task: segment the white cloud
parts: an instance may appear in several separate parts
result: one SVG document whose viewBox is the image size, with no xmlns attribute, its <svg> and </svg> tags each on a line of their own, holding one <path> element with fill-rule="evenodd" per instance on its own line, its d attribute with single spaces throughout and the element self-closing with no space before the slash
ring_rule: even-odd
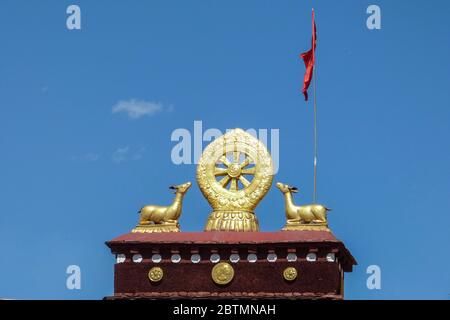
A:
<svg viewBox="0 0 450 320">
<path fill-rule="evenodd" d="M 129 146 L 119 148 L 115 151 L 114 152 L 112 156 L 112 160 L 116 163 L 120 163 L 131 160 L 141 160 L 143 157 L 143 153 L 145 152 L 145 148 L 143 147 L 139 149 L 136 151 L 131 150 Z"/>
<path fill-rule="evenodd" d="M 119 163 L 123 162 L 127 160 L 129 155 L 129 147 L 122 147 L 124 148 L 119 148 L 114 152 L 112 156 L 112 160 L 117 163 Z"/>
<path fill-rule="evenodd" d="M 143 153 L 144 153 L 146 149 L 147 148 L 143 147 L 141 148 L 134 153 L 131 158 L 133 160 L 141 160 L 143 157 Z"/>
<path fill-rule="evenodd" d="M 140 118 L 144 116 L 152 116 L 156 114 L 165 110 L 165 109 L 162 103 L 156 102 L 147 101 L 141 100 L 132 99 L 128 100 L 123 100 L 119 101 L 116 105 L 114 105 L 112 109 L 112 113 L 126 112 L 130 118 L 135 119 Z M 168 108 L 171 109 L 172 107 Z"/>
</svg>

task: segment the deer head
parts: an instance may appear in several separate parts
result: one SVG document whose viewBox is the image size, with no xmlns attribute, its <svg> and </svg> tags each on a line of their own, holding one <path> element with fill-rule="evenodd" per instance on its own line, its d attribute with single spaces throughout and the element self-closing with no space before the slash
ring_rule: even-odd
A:
<svg viewBox="0 0 450 320">
<path fill-rule="evenodd" d="M 173 185 L 169 187 L 170 189 L 175 190 L 174 193 L 179 193 L 183 194 L 186 193 L 191 186 L 192 185 L 191 182 L 188 182 L 183 184 L 177 185 Z"/>
<path fill-rule="evenodd" d="M 278 182 L 277 184 L 276 182 L 276 187 L 284 194 L 289 193 L 287 192 L 297 193 L 299 189 L 296 187 L 292 187 L 286 184 L 285 184 Z"/>
</svg>

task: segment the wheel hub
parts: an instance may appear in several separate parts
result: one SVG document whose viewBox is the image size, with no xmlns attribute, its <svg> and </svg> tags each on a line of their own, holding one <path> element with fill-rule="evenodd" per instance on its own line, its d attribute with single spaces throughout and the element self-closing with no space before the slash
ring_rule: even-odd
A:
<svg viewBox="0 0 450 320">
<path fill-rule="evenodd" d="M 240 165 L 236 163 L 232 163 L 228 168 L 228 170 L 227 172 L 230 177 L 235 178 L 236 178 L 240 176 L 242 171 L 241 172 L 241 167 Z"/>
</svg>

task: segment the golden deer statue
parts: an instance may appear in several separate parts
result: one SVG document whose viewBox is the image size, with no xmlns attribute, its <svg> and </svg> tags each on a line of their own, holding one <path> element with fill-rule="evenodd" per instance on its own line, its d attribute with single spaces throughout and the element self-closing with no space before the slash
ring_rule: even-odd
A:
<svg viewBox="0 0 450 320">
<path fill-rule="evenodd" d="M 167 206 L 147 205 L 141 208 L 139 212 L 140 216 L 139 225 L 132 232 L 156 232 L 179 231 L 178 219 L 181 215 L 183 198 L 185 194 L 191 186 L 191 181 L 183 184 L 171 186 L 168 188 L 175 190 L 174 192 L 176 195 L 171 205 Z"/>
<path fill-rule="evenodd" d="M 298 188 L 289 186 L 289 185 L 278 182 L 276 185 L 284 195 L 285 199 L 286 226 L 282 230 L 328 230 L 327 225 L 327 212 L 332 210 L 320 204 L 313 204 L 302 206 L 298 206 L 294 204 L 292 194 L 298 192 Z"/>
</svg>

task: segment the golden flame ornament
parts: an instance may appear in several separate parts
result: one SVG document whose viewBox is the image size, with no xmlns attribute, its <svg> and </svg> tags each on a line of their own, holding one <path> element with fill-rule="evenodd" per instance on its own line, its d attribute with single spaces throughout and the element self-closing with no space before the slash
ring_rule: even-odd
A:
<svg viewBox="0 0 450 320">
<path fill-rule="evenodd" d="M 197 169 L 197 182 L 203 194 L 214 210 L 210 215 L 206 224 L 205 231 L 259 231 L 258 221 L 253 211 L 271 187 L 273 176 L 273 169 L 271 156 L 263 143 L 242 129 L 237 128 L 230 131 L 215 140 L 206 147 L 199 161 Z"/>
</svg>

